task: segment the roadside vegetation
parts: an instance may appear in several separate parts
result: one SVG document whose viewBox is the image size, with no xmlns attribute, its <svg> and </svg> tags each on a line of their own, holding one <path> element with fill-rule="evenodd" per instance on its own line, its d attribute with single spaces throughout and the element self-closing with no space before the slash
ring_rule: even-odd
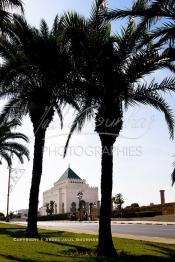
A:
<svg viewBox="0 0 175 262">
<path fill-rule="evenodd" d="M 71 260 L 80 261 L 116 261 L 116 259 L 103 258 L 96 255 L 97 235 L 81 234 L 77 234 L 68 232 L 52 230 L 39 230 L 39 233 L 42 239 L 25 239 L 25 227 L 18 226 L 13 224 L 8 224 L 0 223 L 0 262 L 15 261 L 25 261 L 29 262 L 50 261 L 73 261 Z M 160 244 L 151 242 L 114 238 L 114 236 L 113 242 L 118 251 L 118 261 L 139 261 L 151 262 L 168 261 L 175 261 L 175 245 Z"/>
</svg>

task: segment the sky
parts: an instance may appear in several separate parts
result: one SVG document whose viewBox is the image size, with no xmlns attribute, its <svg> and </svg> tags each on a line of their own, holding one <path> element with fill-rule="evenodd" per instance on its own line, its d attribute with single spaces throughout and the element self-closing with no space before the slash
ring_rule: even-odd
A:
<svg viewBox="0 0 175 262">
<path fill-rule="evenodd" d="M 151 203 L 160 203 L 160 197 L 159 190 L 164 189 L 165 193 L 166 202 L 175 202 L 175 188 L 171 187 L 171 182 L 170 175 L 172 171 L 172 163 L 175 159 L 175 142 L 169 139 L 169 133 L 163 115 L 154 109 L 147 106 L 137 106 L 128 110 L 124 115 L 124 126 L 122 131 L 114 146 L 113 188 L 113 194 L 122 193 L 125 201 L 124 207 L 133 203 L 139 203 L 139 205 L 148 205 Z M 72 138 L 66 158 L 63 159 L 63 150 L 72 120 L 75 116 L 75 112 L 71 108 L 67 107 L 64 111 L 64 127 L 61 131 L 58 116 L 55 117 L 47 132 L 44 153 L 43 172 L 40 189 L 39 206 L 42 206 L 42 192 L 53 186 L 69 165 L 83 179 L 91 186 L 98 186 L 100 199 L 100 184 L 101 160 L 100 142 L 98 137 L 94 130 L 94 121 L 85 124 L 81 134 L 77 132 Z M 74 10 L 88 17 L 93 1 L 89 0 L 24 0 L 25 15 L 30 24 L 38 27 L 43 17 L 51 27 L 56 14 L 61 14 L 65 11 Z M 30 139 L 29 147 L 31 155 L 31 160 L 21 165 L 14 158 L 12 177 L 19 176 L 15 186 L 13 178 L 13 186 L 10 195 L 10 210 L 14 211 L 28 207 L 28 202 L 30 189 L 32 168 L 34 135 L 29 117 L 24 117 L 23 124 L 18 130 L 26 134 Z M 8 179 L 8 169 L 4 162 L 0 167 L 0 212 L 6 212 L 7 187 Z M 128 0 L 116 1 L 117 0 L 109 1 L 109 8 L 125 8 L 130 6 L 132 1 Z M 156 71 L 154 77 L 158 82 L 170 74 L 167 70 Z M 167 98 L 175 113 L 174 97 L 168 96 Z M 118 30 L 121 25 L 121 21 L 113 23 L 113 31 Z M 153 75 L 146 80 L 150 81 Z"/>
</svg>

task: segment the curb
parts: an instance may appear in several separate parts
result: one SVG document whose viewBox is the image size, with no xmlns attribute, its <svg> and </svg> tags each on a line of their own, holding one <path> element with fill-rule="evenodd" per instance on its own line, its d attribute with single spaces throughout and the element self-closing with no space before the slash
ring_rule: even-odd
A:
<svg viewBox="0 0 175 262">
<path fill-rule="evenodd" d="M 175 222 L 166 222 L 150 221 L 111 221 L 111 224 L 120 224 L 118 225 L 122 224 L 127 225 L 125 224 L 132 225 L 136 224 L 139 225 L 162 225 L 169 226 L 167 225 L 173 226 L 171 225 L 175 226 Z M 74 223 L 81 224 L 85 223 L 89 224 L 90 223 L 99 223 L 99 221 L 73 221 L 63 220 L 57 221 L 59 220 L 53 220 L 53 221 L 49 221 L 51 222 L 71 223 L 69 222 Z M 46 221 L 37 221 L 40 222 L 46 222 Z M 48 222 L 49 222 L 48 220 L 47 223 Z"/>
<path fill-rule="evenodd" d="M 135 225 L 160 225 L 171 226 L 175 226 L 175 222 L 159 222 L 155 221 L 151 222 L 149 221 L 137 221 L 139 222 L 133 221 L 120 221 L 122 222 L 118 221 L 111 221 L 111 224 L 123 224 L 127 225 L 126 224 L 133 225 L 137 224 Z"/>
<path fill-rule="evenodd" d="M 171 226 L 175 226 L 175 222 L 166 222 L 150 221 L 111 221 L 111 225 L 118 225 L 116 224 L 121 225 L 158 225 Z M 87 224 L 91 223 L 96 224 L 100 222 L 98 221 L 77 221 L 61 220 L 52 220 L 50 221 L 38 221 L 39 223 L 46 222 L 68 223 L 82 224 Z M 11 223 L 20 223 L 20 221 L 14 221 Z"/>
</svg>

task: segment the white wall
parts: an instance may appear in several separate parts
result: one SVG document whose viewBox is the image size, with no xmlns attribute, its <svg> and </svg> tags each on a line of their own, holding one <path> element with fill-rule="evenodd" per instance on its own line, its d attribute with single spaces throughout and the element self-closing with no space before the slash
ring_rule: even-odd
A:
<svg viewBox="0 0 175 262">
<path fill-rule="evenodd" d="M 86 184 L 84 180 L 81 180 L 79 184 L 77 180 L 72 180 L 68 179 L 70 180 L 66 180 L 59 183 L 55 183 L 53 187 L 49 190 L 45 191 L 43 194 L 43 206 L 47 203 L 48 203 L 52 200 L 53 202 L 54 200 L 57 205 L 57 211 L 58 213 L 62 213 L 62 203 L 64 203 L 64 212 L 69 214 L 71 206 L 71 203 L 74 202 L 76 203 L 76 208 L 80 207 L 79 206 L 79 201 L 77 197 L 77 193 L 80 191 L 84 192 L 83 193 L 83 195 L 82 199 L 86 202 L 91 202 L 93 203 L 98 201 L 98 188 L 96 187 L 91 187 L 87 184 Z"/>
</svg>

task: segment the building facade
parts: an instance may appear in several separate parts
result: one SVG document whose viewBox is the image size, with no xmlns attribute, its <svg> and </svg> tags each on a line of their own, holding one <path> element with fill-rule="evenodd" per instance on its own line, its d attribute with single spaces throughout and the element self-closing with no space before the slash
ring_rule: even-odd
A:
<svg viewBox="0 0 175 262">
<path fill-rule="evenodd" d="M 92 203 L 96 205 L 98 205 L 98 188 L 96 187 L 91 187 L 87 184 L 85 180 L 80 178 L 73 170 L 69 167 L 54 185 L 53 187 L 43 193 L 43 207 L 39 209 L 40 215 L 45 215 L 47 214 L 46 210 L 46 206 L 52 201 L 54 201 L 54 214 L 59 214 L 75 212 L 79 209 L 80 200 L 82 204 L 83 202 L 87 204 Z M 79 197 L 78 199 L 78 193 L 81 193 L 81 198 Z"/>
</svg>

